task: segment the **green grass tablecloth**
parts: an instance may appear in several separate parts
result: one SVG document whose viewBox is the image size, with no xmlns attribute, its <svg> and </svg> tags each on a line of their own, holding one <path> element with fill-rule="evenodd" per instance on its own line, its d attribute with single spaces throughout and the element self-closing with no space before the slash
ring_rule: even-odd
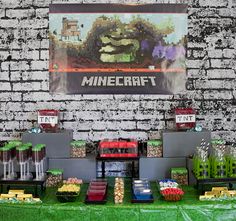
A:
<svg viewBox="0 0 236 221">
<path fill-rule="evenodd" d="M 236 201 L 210 201 L 199 201 L 198 198 L 197 192 L 192 186 L 184 187 L 185 194 L 183 199 L 178 202 L 167 202 L 162 199 L 158 192 L 158 189 L 155 183 L 152 183 L 152 188 L 154 195 L 155 203 L 145 204 L 131 204 L 131 188 L 130 184 L 127 184 L 125 190 L 125 199 L 123 204 L 119 205 L 115 205 L 113 201 L 113 188 L 109 187 L 107 202 L 105 205 L 87 205 L 84 203 L 87 187 L 86 183 L 82 185 L 80 196 L 76 202 L 66 203 L 62 203 L 58 202 L 55 195 L 56 189 L 48 188 L 42 198 L 43 203 L 31 205 L 27 204 L 0 204 L 0 221 L 16 221 L 20 220 L 29 221 L 36 221 L 40 220 L 47 221 L 78 221 L 102 220 L 107 221 L 137 221 L 141 220 L 150 221 L 180 221 L 184 220 L 189 221 L 193 220 L 198 221 L 219 220 L 236 221 Z"/>
</svg>

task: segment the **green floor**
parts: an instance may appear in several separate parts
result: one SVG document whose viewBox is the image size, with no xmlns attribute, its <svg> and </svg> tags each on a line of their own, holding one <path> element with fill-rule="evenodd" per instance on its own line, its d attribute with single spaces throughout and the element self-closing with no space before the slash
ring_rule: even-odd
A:
<svg viewBox="0 0 236 221">
<path fill-rule="evenodd" d="M 76 202 L 68 203 L 62 203 L 58 202 L 55 195 L 56 189 L 47 189 L 46 192 L 42 198 L 43 203 L 38 205 L 6 204 L 0 204 L 0 221 L 7 221 L 9 220 L 14 221 L 23 220 L 27 221 L 34 220 L 34 221 L 41 220 L 45 221 L 50 220 L 76 221 L 77 220 L 107 220 L 111 221 L 120 220 L 136 221 L 137 220 L 153 221 L 159 220 L 163 221 L 168 220 L 173 221 L 178 220 L 187 220 L 189 221 L 194 220 L 198 221 L 217 220 L 236 220 L 236 201 L 232 201 L 222 202 L 218 201 L 212 202 L 202 202 L 198 200 L 197 191 L 192 187 L 184 187 L 185 194 L 183 200 L 176 202 L 167 202 L 162 199 L 158 193 L 157 185 L 154 183 L 151 184 L 155 199 L 154 203 L 148 204 L 133 204 L 130 202 L 131 198 L 131 192 L 130 194 L 131 187 L 129 182 L 126 186 L 125 199 L 123 205 L 115 205 L 113 201 L 113 188 L 109 186 L 107 202 L 105 205 L 88 205 L 84 204 L 85 197 L 87 188 L 86 184 L 82 185 L 80 196 Z"/>
</svg>

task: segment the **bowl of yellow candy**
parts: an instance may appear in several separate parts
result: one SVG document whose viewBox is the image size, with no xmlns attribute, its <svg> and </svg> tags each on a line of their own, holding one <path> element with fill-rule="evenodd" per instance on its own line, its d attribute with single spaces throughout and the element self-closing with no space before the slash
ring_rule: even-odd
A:
<svg viewBox="0 0 236 221">
<path fill-rule="evenodd" d="M 59 202 L 72 202 L 76 201 L 77 197 L 79 196 L 80 190 L 80 186 L 75 184 L 65 184 L 63 185 L 61 186 L 63 187 L 58 188 L 56 195 Z"/>
</svg>

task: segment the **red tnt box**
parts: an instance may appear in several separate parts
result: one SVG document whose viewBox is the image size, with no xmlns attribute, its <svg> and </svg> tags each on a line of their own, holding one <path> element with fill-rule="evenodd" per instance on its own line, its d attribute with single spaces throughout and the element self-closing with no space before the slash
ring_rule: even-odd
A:
<svg viewBox="0 0 236 221">
<path fill-rule="evenodd" d="M 58 129 L 59 115 L 59 111 L 57 110 L 39 110 L 38 113 L 38 123 L 41 128 L 46 131 L 52 132 L 56 132 Z"/>
<path fill-rule="evenodd" d="M 176 126 L 178 130 L 184 130 L 194 128 L 196 124 L 196 113 L 194 109 L 190 108 L 176 108 L 175 111 L 175 118 Z"/>
<path fill-rule="evenodd" d="M 101 157 L 124 157 L 137 157 L 138 155 L 138 142 L 135 140 L 128 141 L 124 140 L 101 140 L 99 144 L 99 152 Z"/>
</svg>

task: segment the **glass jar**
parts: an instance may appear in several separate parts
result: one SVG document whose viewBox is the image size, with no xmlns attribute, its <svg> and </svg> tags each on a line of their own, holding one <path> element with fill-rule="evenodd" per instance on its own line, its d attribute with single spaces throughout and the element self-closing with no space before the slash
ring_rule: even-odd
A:
<svg viewBox="0 0 236 221">
<path fill-rule="evenodd" d="M 33 162 L 37 163 L 41 161 L 42 160 L 42 156 L 41 152 L 42 152 L 41 148 L 39 148 L 35 146 L 35 147 L 32 148 L 32 158 Z"/>
<path fill-rule="evenodd" d="M 147 157 L 162 157 L 163 153 L 163 149 L 162 142 L 161 140 L 148 140 L 147 143 Z"/>
<path fill-rule="evenodd" d="M 0 158 L 3 163 L 5 162 L 9 162 L 11 158 L 11 149 L 9 147 L 5 146 L 1 148 L 0 151 L 0 157 L 2 158 Z"/>
<path fill-rule="evenodd" d="M 86 142 L 82 140 L 77 140 L 79 141 L 72 141 L 70 144 L 70 157 L 75 158 L 81 158 L 86 157 Z"/>
<path fill-rule="evenodd" d="M 16 156 L 16 145 L 12 143 L 9 143 L 5 145 L 5 148 L 8 148 L 10 152 L 10 160 L 13 160 Z"/>
<path fill-rule="evenodd" d="M 122 178 L 117 178 L 119 177 L 115 178 L 114 193 L 114 200 L 115 204 L 119 204 L 123 203 L 124 197 L 124 179 Z"/>
<path fill-rule="evenodd" d="M 198 160 L 198 167 L 197 172 L 198 176 L 197 174 L 198 179 L 203 179 L 210 178 L 211 175 L 210 170 L 210 162 L 208 158 L 206 153 L 203 153 L 201 157 Z"/>
<path fill-rule="evenodd" d="M 203 179 L 210 178 L 210 161 L 208 157 L 208 152 L 200 147 L 197 147 L 196 153 L 194 154 L 193 163 L 193 171 L 197 179 Z"/>
<path fill-rule="evenodd" d="M 171 179 L 172 179 L 176 180 L 177 183 L 181 185 L 188 185 L 188 170 L 185 168 L 171 168 Z"/>
<path fill-rule="evenodd" d="M 195 175 L 196 177 L 197 166 L 199 151 L 200 147 L 197 146 L 195 152 L 193 156 L 193 172 Z"/>
<path fill-rule="evenodd" d="M 27 161 L 28 159 L 28 147 L 27 147 L 23 145 L 22 146 L 18 146 L 16 149 L 16 156 L 17 160 L 19 163 L 23 163 Z"/>
<path fill-rule="evenodd" d="M 101 140 L 99 143 L 99 148 L 98 146 L 100 157 L 137 157 L 138 155 L 138 144 L 137 140 L 125 140 L 119 139 L 109 140 L 105 139 L 107 140 Z"/>
<path fill-rule="evenodd" d="M 225 141 L 222 139 L 213 139 L 212 138 L 211 143 L 213 150 L 216 148 L 218 148 L 220 146 L 225 145 Z"/>
<path fill-rule="evenodd" d="M 61 169 L 51 169 L 47 171 L 47 174 L 46 187 L 57 187 L 62 184 L 63 180 L 63 170 Z"/>
<path fill-rule="evenodd" d="M 223 149 L 218 148 L 214 149 L 212 160 L 212 177 L 215 178 L 223 178 L 227 177 L 227 175 L 228 167 L 225 155 L 225 153 L 224 149 Z"/>
<path fill-rule="evenodd" d="M 11 141 L 10 142 L 9 140 L 8 145 L 11 145 L 11 157 L 13 160 L 16 156 L 16 147 L 21 146 L 23 143 L 19 140 L 13 140 Z"/>
<path fill-rule="evenodd" d="M 235 178 L 236 178 L 236 147 L 232 146 L 230 147 L 229 148 L 229 153 L 227 158 L 228 170 L 228 177 Z"/>
<path fill-rule="evenodd" d="M 27 143 L 22 144 L 24 145 L 27 151 L 27 158 L 30 159 L 32 158 L 32 145 L 33 147 L 32 143 L 29 142 Z"/>
</svg>

